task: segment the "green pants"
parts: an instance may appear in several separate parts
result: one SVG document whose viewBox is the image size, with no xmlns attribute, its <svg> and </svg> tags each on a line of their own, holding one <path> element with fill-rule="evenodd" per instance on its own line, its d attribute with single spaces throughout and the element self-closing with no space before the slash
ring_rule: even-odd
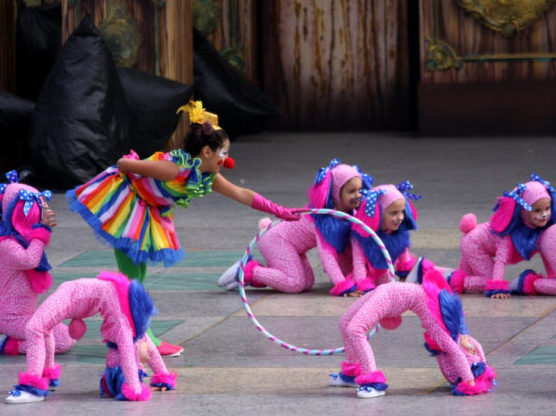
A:
<svg viewBox="0 0 556 416">
<path fill-rule="evenodd" d="M 125 254 L 121 251 L 117 249 L 114 250 L 119 271 L 125 275 L 131 280 L 136 278 L 143 285 L 146 277 L 147 266 L 146 263 L 134 264 L 132 260 Z M 156 346 L 160 346 L 161 342 L 152 332 L 150 328 L 146 331 L 148 335 Z"/>
</svg>

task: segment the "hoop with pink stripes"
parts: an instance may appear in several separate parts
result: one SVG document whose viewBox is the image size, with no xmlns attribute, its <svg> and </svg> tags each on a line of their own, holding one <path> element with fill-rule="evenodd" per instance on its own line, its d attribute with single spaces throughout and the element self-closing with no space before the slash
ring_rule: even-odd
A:
<svg viewBox="0 0 556 416">
<path fill-rule="evenodd" d="M 259 231 L 258 235 L 251 241 L 244 254 L 240 262 L 239 281 L 239 291 L 242 303 L 247 315 L 256 328 L 262 333 L 271 341 L 288 350 L 308 355 L 331 355 L 344 352 L 344 346 L 332 349 L 309 349 L 300 347 L 290 344 L 274 335 L 264 328 L 258 321 L 255 315 L 249 305 L 245 291 L 244 282 L 244 268 L 252 251 L 262 236 L 271 228 L 278 223 L 269 224 L 266 228 Z M 331 215 L 342 218 L 359 225 L 372 237 L 379 247 L 386 260 L 390 279 L 395 281 L 394 267 L 389 254 L 384 244 L 373 230 L 357 218 L 343 212 L 331 209 L 310 209 L 303 214 L 316 214 Z M 369 333 L 368 337 L 369 339 L 377 333 L 380 329 L 380 325 L 377 324 Z"/>
</svg>

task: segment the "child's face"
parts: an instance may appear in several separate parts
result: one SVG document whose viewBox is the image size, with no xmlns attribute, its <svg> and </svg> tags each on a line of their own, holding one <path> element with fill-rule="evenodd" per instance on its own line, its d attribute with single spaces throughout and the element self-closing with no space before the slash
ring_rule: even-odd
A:
<svg viewBox="0 0 556 416">
<path fill-rule="evenodd" d="M 381 229 L 387 232 L 393 232 L 398 230 L 405 217 L 405 199 L 398 199 L 394 201 L 387 207 L 382 216 L 382 220 Z"/>
<path fill-rule="evenodd" d="M 532 211 L 527 211 L 527 219 L 530 225 L 537 227 L 544 227 L 551 218 L 551 202 L 550 198 L 542 198 L 532 205 Z"/>
<path fill-rule="evenodd" d="M 352 178 L 343 185 L 340 192 L 340 202 L 335 204 L 335 209 L 346 212 L 356 208 L 360 205 L 361 199 L 362 179 L 357 176 Z"/>
<path fill-rule="evenodd" d="M 205 146 L 202 151 L 200 156 L 202 161 L 201 167 L 201 171 L 204 172 L 219 173 L 226 159 L 229 155 L 230 146 L 230 142 L 227 138 L 223 143 L 222 146 L 213 151 L 209 146 Z"/>
</svg>

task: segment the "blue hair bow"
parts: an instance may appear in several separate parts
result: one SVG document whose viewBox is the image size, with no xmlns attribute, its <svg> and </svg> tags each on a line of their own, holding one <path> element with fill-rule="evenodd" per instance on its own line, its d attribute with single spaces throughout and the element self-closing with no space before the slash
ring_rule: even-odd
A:
<svg viewBox="0 0 556 416">
<path fill-rule="evenodd" d="M 402 182 L 397 186 L 397 188 L 406 198 L 415 200 L 416 201 L 422 198 L 422 196 L 421 195 L 417 195 L 410 192 L 413 188 L 413 185 L 407 180 Z"/>
<path fill-rule="evenodd" d="M 318 184 L 323 181 L 328 171 L 332 169 L 341 163 L 342 162 L 338 159 L 336 158 L 332 160 L 331 161 L 328 167 L 326 167 L 320 168 L 315 177 L 314 185 Z"/>
<path fill-rule="evenodd" d="M 354 166 L 361 176 L 363 187 L 363 189 L 371 189 L 374 183 L 374 180 L 371 175 L 362 172 L 362 171 L 358 165 L 354 165 Z"/>
<path fill-rule="evenodd" d="M 544 185 L 551 194 L 555 194 L 556 192 L 554 188 L 550 185 L 550 182 L 545 180 L 541 177 L 535 173 L 532 173 L 530 179 L 531 181 L 535 181 L 539 182 Z"/>
<path fill-rule="evenodd" d="M 525 190 L 527 186 L 521 183 L 518 183 L 517 188 L 513 190 L 510 192 L 504 192 L 504 196 L 509 197 L 513 199 L 521 206 L 528 211 L 532 211 L 532 208 L 521 196 Z"/>
<path fill-rule="evenodd" d="M 16 170 L 13 170 L 6 173 L 5 174 L 6 177 L 11 185 L 13 183 L 18 183 L 18 175 Z M 4 184 L 0 184 L 0 194 L 4 193 L 8 185 L 9 184 L 2 183 Z"/>
<path fill-rule="evenodd" d="M 385 194 L 388 192 L 384 189 L 374 190 L 367 190 L 365 189 L 360 192 L 363 196 L 362 198 L 365 202 L 365 214 L 369 217 L 373 217 L 375 212 L 376 205 L 379 195 Z"/>
<path fill-rule="evenodd" d="M 26 217 L 27 216 L 35 200 L 39 205 L 42 209 L 42 198 L 48 201 L 50 200 L 52 195 L 51 191 L 45 191 L 38 193 L 31 192 L 25 189 L 20 189 L 18 196 L 20 200 L 25 201 L 23 210 Z"/>
</svg>

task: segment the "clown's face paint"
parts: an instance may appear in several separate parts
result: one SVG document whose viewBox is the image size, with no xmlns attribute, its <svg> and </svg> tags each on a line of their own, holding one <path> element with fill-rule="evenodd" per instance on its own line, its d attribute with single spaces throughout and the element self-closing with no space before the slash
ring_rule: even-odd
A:
<svg viewBox="0 0 556 416">
<path fill-rule="evenodd" d="M 543 227 L 547 224 L 550 219 L 551 215 L 551 202 L 550 198 L 542 198 L 536 202 L 532 206 L 532 211 L 527 211 L 527 220 L 529 224 L 535 227 Z"/>
<path fill-rule="evenodd" d="M 352 178 L 343 185 L 340 192 L 340 202 L 335 204 L 335 209 L 340 211 L 347 212 L 357 208 L 361 201 L 361 197 L 362 181 L 361 177 L 357 176 Z"/>
<path fill-rule="evenodd" d="M 213 151 L 207 146 L 205 147 L 200 156 L 202 160 L 201 169 L 202 172 L 206 172 L 217 173 L 221 170 L 225 161 L 229 154 L 230 144 L 230 140 L 225 140 L 220 148 Z"/>
<path fill-rule="evenodd" d="M 398 230 L 405 217 L 405 199 L 397 199 L 390 204 L 385 210 L 382 217 L 381 229 L 386 232 L 393 232 Z"/>
</svg>

